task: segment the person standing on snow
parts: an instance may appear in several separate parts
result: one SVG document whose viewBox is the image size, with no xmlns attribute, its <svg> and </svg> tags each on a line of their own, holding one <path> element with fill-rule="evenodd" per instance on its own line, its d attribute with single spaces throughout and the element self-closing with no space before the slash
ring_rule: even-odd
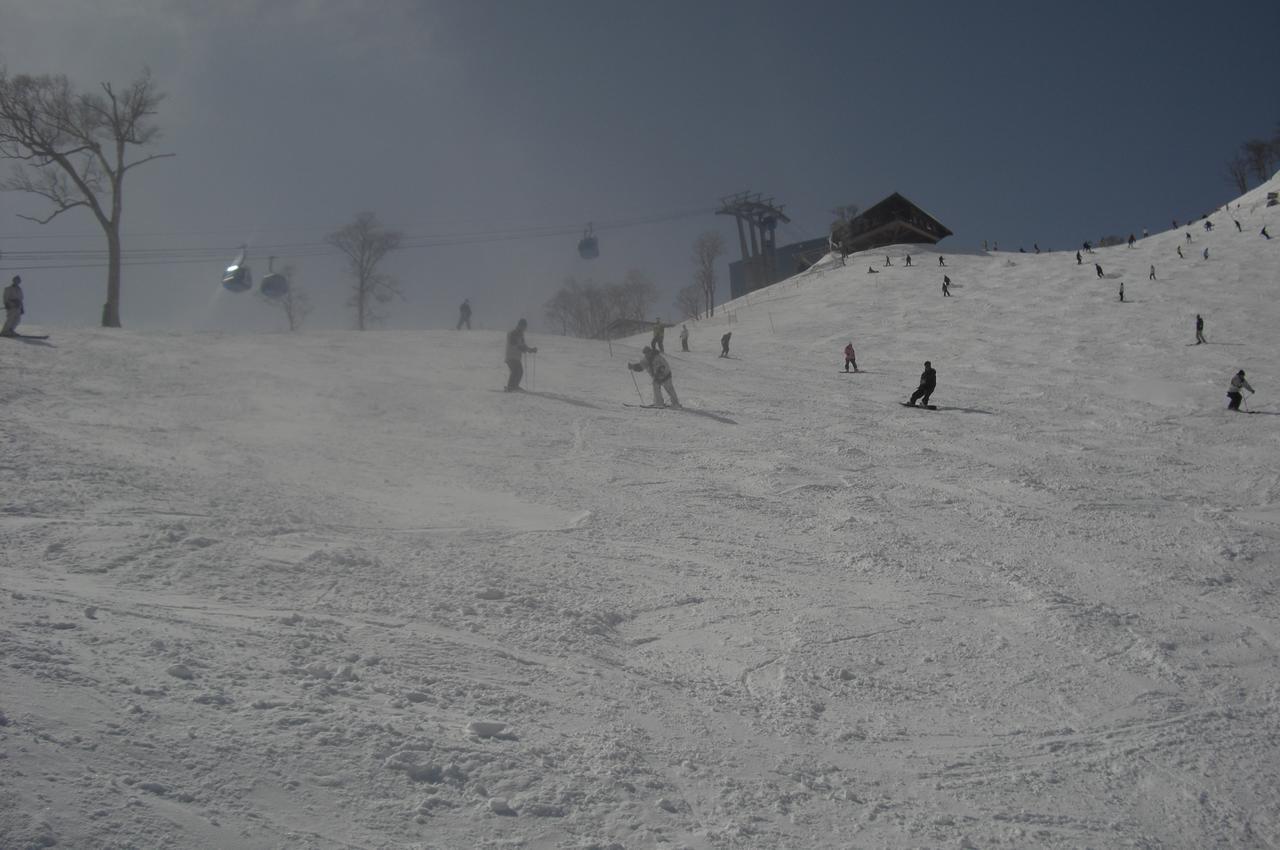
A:
<svg viewBox="0 0 1280 850">
<path fill-rule="evenodd" d="M 527 319 L 521 318 L 514 329 L 507 334 L 505 356 L 505 360 L 509 370 L 509 379 L 505 390 L 509 392 L 521 390 L 520 385 L 524 372 L 522 358 L 524 353 L 537 353 L 537 348 L 528 346 L 525 340 L 524 333 L 527 326 Z"/>
<path fill-rule="evenodd" d="M 938 259 L 938 263 L 940 267 L 945 267 L 946 265 L 945 261 L 943 256 L 939 256 Z"/>
<path fill-rule="evenodd" d="M 1076 254 L 1077 263 L 1078 265 L 1082 264 L 1082 257 L 1080 251 L 1077 251 Z"/>
<path fill-rule="evenodd" d="M 1149 280 L 1154 281 L 1156 280 L 1155 268 L 1153 264 L 1150 267 L 1149 276 Z"/>
<path fill-rule="evenodd" d="M 471 306 L 468 298 L 460 305 L 459 312 L 459 320 L 454 330 L 458 330 L 462 328 L 464 323 L 468 330 L 471 330 Z"/>
<path fill-rule="evenodd" d="M 1122 280 L 1119 285 L 1119 299 L 1120 303 L 1125 301 L 1124 292 L 1124 284 Z"/>
<path fill-rule="evenodd" d="M 660 352 L 665 352 L 664 339 L 665 327 L 659 317 L 654 323 L 652 340 L 650 346 Z"/>
<path fill-rule="evenodd" d="M 1097 278 L 1101 279 L 1104 275 L 1101 265 L 1095 263 L 1095 267 Z"/>
<path fill-rule="evenodd" d="M 1239 410 L 1243 397 L 1240 389 L 1247 389 L 1252 395 L 1255 391 L 1245 379 L 1245 374 L 1244 370 L 1239 370 L 1231 380 L 1229 389 L 1227 395 L 1230 400 L 1228 406 L 1229 410 Z"/>
<path fill-rule="evenodd" d="M 1202 256 L 1204 260 L 1208 260 L 1209 256 L 1209 248 L 1206 246 L 1203 250 Z"/>
<path fill-rule="evenodd" d="M 634 363 L 628 363 L 628 367 L 634 371 L 648 371 L 651 377 L 653 388 L 653 407 L 666 407 L 662 392 L 665 388 L 672 407 L 681 408 L 673 386 L 671 369 L 664 356 L 651 347 L 646 346 L 643 350 L 643 357 L 641 361 Z"/>
<path fill-rule="evenodd" d="M 844 349 L 845 362 L 844 365 L 844 371 L 849 373 L 851 364 L 855 373 L 859 371 L 856 361 L 855 352 L 852 342 L 849 342 Z"/>
<path fill-rule="evenodd" d="M 918 399 L 926 407 L 929 403 L 930 397 L 936 386 L 936 372 L 931 365 L 931 361 L 925 361 L 919 385 L 910 398 L 908 405 L 914 407 Z"/>
<path fill-rule="evenodd" d="M 731 332 L 727 332 L 721 337 L 722 351 L 719 357 L 729 357 L 729 347 L 731 335 Z"/>
<path fill-rule="evenodd" d="M 1185 258 L 1182 252 L 1182 248 L 1179 244 L 1176 248 L 1177 253 L 1180 259 L 1184 259 Z"/>
<path fill-rule="evenodd" d="M 0 336 L 11 337 L 17 336 L 16 329 L 24 312 L 24 294 L 21 288 L 21 277 L 15 274 L 10 285 L 3 290 L 3 304 L 6 315 L 2 330 L 0 330 Z"/>
<path fill-rule="evenodd" d="M 951 297 L 949 290 L 951 283 L 949 276 L 944 274 L 942 285 L 942 292 L 944 297 Z"/>
<path fill-rule="evenodd" d="M 682 327 L 680 335 L 680 340 L 682 348 L 682 351 L 687 352 L 691 349 L 689 349 L 688 341 L 689 333 L 687 328 L 687 324 L 682 324 Z"/>
<path fill-rule="evenodd" d="M 1204 322 L 1202 317 L 1200 314 L 1196 314 L 1195 321 L 1195 333 L 1196 345 L 1207 343 L 1203 334 L 1204 326 Z"/>
</svg>

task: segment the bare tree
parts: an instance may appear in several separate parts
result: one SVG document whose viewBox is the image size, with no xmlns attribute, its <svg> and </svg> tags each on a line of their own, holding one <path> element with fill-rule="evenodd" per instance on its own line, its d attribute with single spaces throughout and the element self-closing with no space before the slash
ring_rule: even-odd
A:
<svg viewBox="0 0 1280 850">
<path fill-rule="evenodd" d="M 689 318 L 696 319 L 700 318 L 703 299 L 702 288 L 696 283 L 692 283 L 680 289 L 676 296 L 675 303 L 677 314 L 683 318 Z"/>
<path fill-rule="evenodd" d="M 175 154 L 153 154 L 126 162 L 130 146 L 143 147 L 159 139 L 160 130 L 149 121 L 165 95 L 156 90 L 148 69 L 120 92 L 110 83 L 101 83 L 102 92 L 75 92 L 66 76 L 10 75 L 0 68 L 0 157 L 19 161 L 11 178 L 0 183 L 0 189 L 31 193 L 45 199 L 53 209 L 47 216 L 19 216 L 43 224 L 76 207 L 88 208 L 104 231 L 108 247 L 107 296 L 100 323 L 105 327 L 120 327 L 121 235 L 124 176 L 137 165 Z"/>
<path fill-rule="evenodd" d="M 699 287 L 703 295 L 704 309 L 707 316 L 714 316 L 714 310 L 716 282 L 715 262 L 724 252 L 723 240 L 718 232 L 709 231 L 702 234 L 695 240 L 692 257 L 694 265 L 694 281 Z"/>
<path fill-rule="evenodd" d="M 560 325 L 563 333 L 586 338 L 599 338 L 605 336 L 611 323 L 618 319 L 631 319 L 642 320 L 656 299 L 655 287 L 644 273 L 633 269 L 627 275 L 623 283 L 599 285 L 590 280 L 582 282 L 570 277 L 546 304 L 545 315 L 550 322 Z"/>
<path fill-rule="evenodd" d="M 1242 157 L 1254 177 L 1259 181 L 1266 181 L 1271 177 L 1277 158 L 1280 158 L 1271 141 L 1260 139 L 1252 139 L 1242 144 L 1241 149 Z"/>
<path fill-rule="evenodd" d="M 291 332 L 297 331 L 301 326 L 304 319 L 313 310 L 306 293 L 297 288 L 294 279 L 294 266 L 286 266 L 279 271 L 286 279 L 288 286 L 283 295 L 275 297 L 270 297 L 260 293 L 259 297 L 272 306 L 281 310 L 284 314 Z"/>
<path fill-rule="evenodd" d="M 1238 154 L 1225 162 L 1225 175 L 1238 192 L 1242 194 L 1248 190 L 1249 174 L 1249 163 L 1240 155 Z"/>
<path fill-rule="evenodd" d="M 346 256 L 353 279 L 353 292 L 348 304 L 356 309 L 357 329 L 365 330 L 369 324 L 379 320 L 375 304 L 385 303 L 398 296 L 402 297 L 395 278 L 377 271 L 379 265 L 388 253 L 401 247 L 404 238 L 401 232 L 383 228 L 373 212 L 363 212 L 351 223 L 328 235 L 324 240 Z"/>
</svg>

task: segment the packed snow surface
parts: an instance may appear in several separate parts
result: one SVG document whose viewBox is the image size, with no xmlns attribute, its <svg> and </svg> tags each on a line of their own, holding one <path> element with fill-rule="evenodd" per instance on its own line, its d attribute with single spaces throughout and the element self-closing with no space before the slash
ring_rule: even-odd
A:
<svg viewBox="0 0 1280 850">
<path fill-rule="evenodd" d="M 647 339 L 607 343 L 529 333 L 537 348 L 523 394 L 503 394 L 502 333 L 477 331 L 174 335 L 54 328 L 49 344 L 0 339 L 0 848 L 1271 848 L 1280 846 L 1280 255 L 1279 208 L 1264 206 L 1275 180 L 1201 222 L 1076 259 L 1071 251 L 959 255 L 917 246 L 834 259 L 690 324 L 691 353 L 668 331 L 667 353 L 685 411 L 642 409 L 626 363 Z M 902 408 L 927 358 L 938 369 L 937 411 Z M 1228 379 L 1242 367 L 1256 390 L 1243 414 L 1224 410 Z M 862 373 L 842 374 L 842 347 L 852 340 Z M 1205 316 L 1208 345 L 1193 345 L 1195 313 Z M 28 318 L 39 320 L 39 287 L 31 280 Z M 724 331 L 732 330 L 731 358 L 717 356 Z M 955 286 L 944 299 L 939 254 Z"/>
</svg>

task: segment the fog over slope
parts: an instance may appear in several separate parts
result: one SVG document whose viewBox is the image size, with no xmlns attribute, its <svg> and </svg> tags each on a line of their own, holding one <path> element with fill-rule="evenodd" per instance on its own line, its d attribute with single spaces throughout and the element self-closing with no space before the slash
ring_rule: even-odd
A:
<svg viewBox="0 0 1280 850">
<path fill-rule="evenodd" d="M 904 246 L 825 263 L 690 324 L 692 352 L 667 348 L 684 411 L 643 410 L 625 364 L 647 340 L 587 341 L 536 334 L 525 394 L 504 394 L 501 331 L 172 334 L 50 328 L 49 344 L 0 339 L 0 469 L 0 848 L 406 848 L 1273 847 L 1280 830 L 1280 348 L 1280 252 L 1273 180 L 1199 224 L 1094 252 L 956 254 Z M 937 411 L 902 408 L 927 358 L 938 370 Z M 1227 381 L 1241 367 L 1257 391 L 1244 415 L 1224 411 Z M 841 374 L 841 349 L 852 340 L 863 373 Z M 1209 345 L 1193 346 L 1195 313 L 1204 314 Z M 36 292 L 23 331 L 40 331 Z M 717 357 L 723 332 L 732 331 L 731 358 Z"/>
</svg>

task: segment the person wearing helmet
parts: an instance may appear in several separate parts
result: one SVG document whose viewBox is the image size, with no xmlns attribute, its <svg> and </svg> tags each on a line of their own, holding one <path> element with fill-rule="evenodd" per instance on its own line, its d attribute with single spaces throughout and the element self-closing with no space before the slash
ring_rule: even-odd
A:
<svg viewBox="0 0 1280 850">
<path fill-rule="evenodd" d="M 24 295 L 21 286 L 21 277 L 14 275 L 11 285 L 3 289 L 3 304 L 6 314 L 3 328 L 0 332 L 0 336 L 11 337 L 17 336 L 16 329 L 24 312 Z"/>
<path fill-rule="evenodd" d="M 674 389 L 670 366 L 663 355 L 650 346 L 646 346 L 643 350 L 643 357 L 639 362 L 627 364 L 632 371 L 646 371 L 651 375 L 653 389 L 654 407 L 666 407 L 661 390 L 665 389 L 670 399 L 670 406 L 677 408 L 681 407 Z"/>
<path fill-rule="evenodd" d="M 1252 394 L 1255 392 L 1245 378 L 1245 370 L 1239 370 L 1231 380 L 1227 395 L 1229 399 L 1228 409 L 1238 411 L 1243 398 L 1241 390 L 1246 389 Z"/>
<path fill-rule="evenodd" d="M 511 392 L 520 390 L 520 383 L 523 377 L 523 368 L 522 357 L 524 353 L 537 353 L 537 348 L 528 346 L 525 341 L 524 332 L 527 327 L 527 319 L 521 318 L 514 329 L 508 333 L 506 342 L 505 359 L 509 369 L 509 378 L 505 391 Z"/>
<path fill-rule="evenodd" d="M 936 386 L 936 372 L 931 365 L 931 361 L 925 361 L 919 385 L 907 404 L 914 407 L 918 399 L 923 406 L 928 406 L 930 397 Z"/>
</svg>

